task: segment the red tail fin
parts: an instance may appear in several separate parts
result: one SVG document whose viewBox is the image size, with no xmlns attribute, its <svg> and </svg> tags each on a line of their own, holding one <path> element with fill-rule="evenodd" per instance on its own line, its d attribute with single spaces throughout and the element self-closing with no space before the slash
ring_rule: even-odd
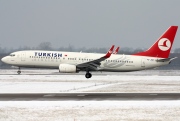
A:
<svg viewBox="0 0 180 121">
<path fill-rule="evenodd" d="M 164 58 L 168 58 L 170 53 L 170 51 L 172 47 L 174 40 L 178 27 L 179 26 L 170 26 L 172 27 L 168 28 L 168 30 L 156 41 L 147 51 L 134 54 L 132 55 L 146 56 L 155 57 Z"/>
</svg>

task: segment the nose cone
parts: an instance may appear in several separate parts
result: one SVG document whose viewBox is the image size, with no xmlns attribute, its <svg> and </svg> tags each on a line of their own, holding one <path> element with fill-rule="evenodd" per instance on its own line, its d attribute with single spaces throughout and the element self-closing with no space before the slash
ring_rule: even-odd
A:
<svg viewBox="0 0 180 121">
<path fill-rule="evenodd" d="M 3 62 L 4 62 L 4 57 L 0 60 Z"/>
<path fill-rule="evenodd" d="M 4 57 L 0 60 L 5 63 L 6 63 L 7 59 L 6 58 L 8 57 Z"/>
</svg>

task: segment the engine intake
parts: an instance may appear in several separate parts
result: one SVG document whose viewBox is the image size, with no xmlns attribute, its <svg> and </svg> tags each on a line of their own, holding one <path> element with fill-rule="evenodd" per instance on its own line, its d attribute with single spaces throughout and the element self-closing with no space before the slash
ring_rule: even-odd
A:
<svg viewBox="0 0 180 121">
<path fill-rule="evenodd" d="M 66 73 L 76 73 L 77 71 L 76 66 L 75 65 L 65 64 L 60 64 L 59 67 L 59 72 Z"/>
</svg>

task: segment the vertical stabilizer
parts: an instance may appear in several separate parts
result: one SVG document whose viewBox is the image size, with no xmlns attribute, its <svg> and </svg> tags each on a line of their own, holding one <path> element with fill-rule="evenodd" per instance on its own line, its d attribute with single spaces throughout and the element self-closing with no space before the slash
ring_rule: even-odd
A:
<svg viewBox="0 0 180 121">
<path fill-rule="evenodd" d="M 146 51 L 142 52 L 140 52 L 132 55 L 145 56 L 155 57 L 164 58 L 168 58 L 170 53 L 170 51 L 172 47 L 174 40 L 178 27 L 179 26 L 173 26 L 169 27 L 165 33 Z"/>
</svg>

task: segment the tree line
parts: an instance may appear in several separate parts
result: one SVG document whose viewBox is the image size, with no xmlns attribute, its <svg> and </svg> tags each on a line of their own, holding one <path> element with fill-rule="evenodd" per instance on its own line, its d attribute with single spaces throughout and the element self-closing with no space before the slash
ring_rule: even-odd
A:
<svg viewBox="0 0 180 121">
<path fill-rule="evenodd" d="M 21 47 L 14 49 L 13 48 L 11 49 L 4 48 L 0 46 L 0 54 L 5 54 L 10 53 L 15 51 L 28 50 L 46 50 L 55 51 L 59 51 L 80 52 L 96 53 L 106 53 L 109 48 L 104 47 L 98 48 L 88 48 L 84 47 L 76 48 L 74 46 L 70 45 L 66 47 L 62 46 L 64 47 L 55 48 L 51 46 L 53 45 L 49 42 L 44 42 L 40 43 L 37 47 L 31 47 L 27 46 Z M 131 54 L 147 50 L 147 48 L 140 48 L 132 49 L 134 48 L 125 47 L 121 48 L 120 46 L 120 49 L 118 53 L 121 54 Z M 176 48 L 173 52 L 174 53 L 180 53 L 180 48 Z"/>
<path fill-rule="evenodd" d="M 88 48 L 84 47 L 76 48 L 74 46 L 70 45 L 66 47 L 63 46 L 58 48 L 53 48 L 50 42 L 44 42 L 40 43 L 37 47 L 31 47 L 27 46 L 21 47 L 14 49 L 13 48 L 11 49 L 4 48 L 0 46 L 0 54 L 9 53 L 16 51 L 27 50 L 43 50 L 58 51 L 62 51 L 77 52 L 81 52 L 96 53 L 105 53 L 107 52 L 109 48 L 104 47 L 98 48 Z M 124 54 L 128 54 L 142 51 L 145 49 L 139 49 L 141 48 L 135 49 L 130 48 L 126 47 L 123 47 L 125 48 L 120 48 L 120 49 L 119 53 Z"/>
</svg>

